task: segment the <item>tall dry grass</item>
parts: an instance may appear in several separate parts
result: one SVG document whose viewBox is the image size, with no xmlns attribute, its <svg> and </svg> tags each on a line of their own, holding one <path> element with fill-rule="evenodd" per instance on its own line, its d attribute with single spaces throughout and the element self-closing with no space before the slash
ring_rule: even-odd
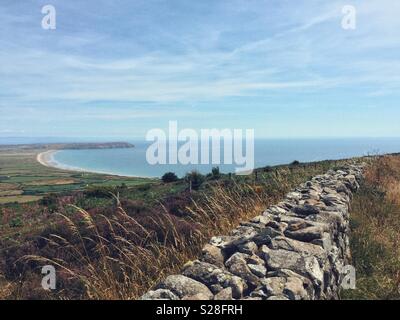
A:
<svg viewBox="0 0 400 320">
<path fill-rule="evenodd" d="M 116 196 L 116 209 L 112 216 L 91 213 L 74 206 L 74 215 L 59 214 L 63 225 L 67 230 L 60 234 L 56 233 L 48 235 L 44 240 L 46 244 L 38 254 L 27 255 L 22 259 L 34 269 L 46 264 L 56 265 L 59 286 L 58 291 L 49 297 L 59 299 L 136 299 L 167 275 L 178 272 L 184 263 L 198 257 L 204 244 L 214 235 L 226 234 L 242 221 L 260 214 L 265 208 L 281 199 L 289 190 L 313 176 L 327 171 L 327 164 L 319 165 L 291 167 L 283 167 L 267 174 L 260 173 L 256 179 L 226 180 L 209 185 L 205 190 L 196 196 L 190 205 L 186 207 L 187 215 L 183 218 L 171 215 L 166 208 L 164 214 L 146 217 L 146 224 L 125 210 Z"/>
<path fill-rule="evenodd" d="M 236 185 L 228 189 L 220 185 L 215 187 L 202 198 L 201 202 L 193 202 L 191 206 L 187 208 L 188 214 L 185 222 L 172 220 L 170 215 L 165 214 L 163 219 L 154 219 L 154 223 L 162 229 L 163 243 L 155 232 L 149 230 L 125 212 L 120 204 L 114 217 L 98 216 L 97 221 L 87 212 L 79 208 L 75 208 L 80 218 L 75 221 L 65 215 L 61 215 L 71 234 L 70 239 L 54 234 L 50 235 L 46 240 L 50 246 L 56 249 L 60 258 L 54 258 L 35 255 L 24 256 L 25 261 L 35 261 L 41 265 L 50 264 L 56 266 L 66 281 L 66 286 L 77 282 L 82 284 L 85 288 L 84 293 L 80 298 L 96 299 L 135 299 L 168 274 L 179 271 L 180 267 L 186 262 L 196 257 L 204 244 L 217 231 L 224 233 L 236 226 L 240 220 L 256 215 L 264 208 L 266 201 L 262 196 L 255 192 L 253 187 L 249 185 Z M 188 223 L 191 227 L 189 232 L 183 233 L 178 230 L 179 223 Z M 99 224 L 103 226 L 101 230 Z"/>
<path fill-rule="evenodd" d="M 365 180 L 361 189 L 354 197 L 351 215 L 352 232 L 351 237 L 351 248 L 353 256 L 353 262 L 357 271 L 357 290 L 344 292 L 344 298 L 361 299 L 400 299 L 400 179 L 400 156 L 385 156 L 377 159 L 365 170 Z"/>
<path fill-rule="evenodd" d="M 4 276 L 0 274 L 0 300 L 4 300 L 11 296 L 12 292 L 13 292 L 14 288 L 12 283 L 6 280 Z"/>
</svg>

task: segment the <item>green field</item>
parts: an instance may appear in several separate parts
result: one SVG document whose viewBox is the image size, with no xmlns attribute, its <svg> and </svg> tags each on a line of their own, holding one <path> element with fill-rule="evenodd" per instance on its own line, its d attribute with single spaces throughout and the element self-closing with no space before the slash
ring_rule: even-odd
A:
<svg viewBox="0 0 400 320">
<path fill-rule="evenodd" d="M 15 202 L 22 203 L 39 200 L 45 195 L 51 193 L 59 193 L 77 190 L 83 190 L 89 186 L 93 187 L 98 186 L 113 186 L 126 185 L 127 187 L 156 182 L 155 180 L 144 178 L 137 178 L 123 177 L 101 174 L 68 171 L 45 167 L 36 161 L 37 154 L 46 150 L 40 149 L 20 150 L 16 149 L 14 150 L 0 150 L 0 204 L 11 203 Z"/>
</svg>

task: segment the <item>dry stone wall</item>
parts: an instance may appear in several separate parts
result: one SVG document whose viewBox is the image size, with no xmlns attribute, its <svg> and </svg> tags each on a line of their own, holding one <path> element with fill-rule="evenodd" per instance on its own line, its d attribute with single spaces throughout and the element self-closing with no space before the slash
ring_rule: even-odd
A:
<svg viewBox="0 0 400 320">
<path fill-rule="evenodd" d="M 265 212 L 249 221 L 241 223 L 230 235 L 213 237 L 205 247 L 199 260 L 189 262 L 185 265 L 181 274 L 169 276 L 152 290 L 143 295 L 140 299 L 199 300 L 229 300 L 236 299 L 271 300 L 337 299 L 342 277 L 342 269 L 348 262 L 350 257 L 349 246 L 349 208 L 353 193 L 359 188 L 359 183 L 362 178 L 362 165 L 350 165 L 338 170 L 330 170 L 326 174 L 317 176 L 289 193 L 283 201 L 269 208 Z"/>
</svg>

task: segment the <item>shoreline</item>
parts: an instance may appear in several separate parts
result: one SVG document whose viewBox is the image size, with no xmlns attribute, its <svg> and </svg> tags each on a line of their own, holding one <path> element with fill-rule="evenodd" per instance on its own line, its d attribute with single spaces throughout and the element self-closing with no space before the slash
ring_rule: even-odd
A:
<svg viewBox="0 0 400 320">
<path fill-rule="evenodd" d="M 55 150 L 47 150 L 49 151 L 42 152 L 37 154 L 36 157 L 37 162 L 38 162 L 42 165 L 47 167 L 61 169 L 58 165 L 54 160 L 53 155 L 59 151 Z"/>
<path fill-rule="evenodd" d="M 140 176 L 134 176 L 122 175 L 114 173 L 101 171 L 96 171 L 75 167 L 64 165 L 58 162 L 54 159 L 54 155 L 61 150 L 47 150 L 36 155 L 36 161 L 40 164 L 46 167 L 60 170 L 76 172 L 81 173 L 86 173 L 99 174 L 119 177 L 124 178 L 129 178 L 152 179 L 158 179 L 156 178 Z"/>
</svg>

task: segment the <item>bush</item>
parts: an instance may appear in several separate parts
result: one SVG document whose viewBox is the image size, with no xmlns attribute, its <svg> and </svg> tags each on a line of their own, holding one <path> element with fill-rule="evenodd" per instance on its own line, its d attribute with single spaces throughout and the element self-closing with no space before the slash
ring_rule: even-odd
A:
<svg viewBox="0 0 400 320">
<path fill-rule="evenodd" d="M 128 189 L 127 185 L 125 184 L 127 183 L 122 183 L 121 185 L 117 187 L 118 191 L 124 191 Z"/>
<path fill-rule="evenodd" d="M 164 174 L 161 179 L 162 179 L 163 182 L 166 183 L 176 182 L 178 179 L 177 175 L 175 173 L 171 172 L 168 172 Z"/>
<path fill-rule="evenodd" d="M 221 176 L 219 167 L 213 167 L 211 172 L 212 174 L 212 178 L 215 179 L 219 179 Z"/>
<path fill-rule="evenodd" d="M 205 181 L 205 176 L 200 173 L 196 171 L 192 171 L 192 172 L 186 174 L 185 179 L 187 182 L 191 183 L 191 186 L 193 190 L 198 190 L 203 182 Z"/>
<path fill-rule="evenodd" d="M 151 188 L 151 184 L 145 184 L 138 186 L 137 189 L 142 192 L 145 192 L 150 190 Z"/>
<path fill-rule="evenodd" d="M 47 208 L 50 212 L 54 212 L 57 209 L 58 205 L 58 196 L 55 194 L 51 194 L 53 193 L 46 195 L 39 201 L 40 206 L 41 205 L 47 207 Z"/>
<path fill-rule="evenodd" d="M 12 219 L 9 225 L 11 227 L 19 227 L 23 226 L 23 224 L 20 217 L 15 217 L 17 218 Z"/>
<path fill-rule="evenodd" d="M 88 187 L 84 192 L 84 193 L 87 197 L 104 198 L 108 198 L 112 197 L 112 194 L 116 193 L 116 188 L 105 186 L 90 186 L 92 187 Z"/>
<path fill-rule="evenodd" d="M 273 171 L 273 168 L 271 166 L 267 166 L 262 169 L 264 171 L 262 172 L 267 172 L 268 173 Z"/>
</svg>

